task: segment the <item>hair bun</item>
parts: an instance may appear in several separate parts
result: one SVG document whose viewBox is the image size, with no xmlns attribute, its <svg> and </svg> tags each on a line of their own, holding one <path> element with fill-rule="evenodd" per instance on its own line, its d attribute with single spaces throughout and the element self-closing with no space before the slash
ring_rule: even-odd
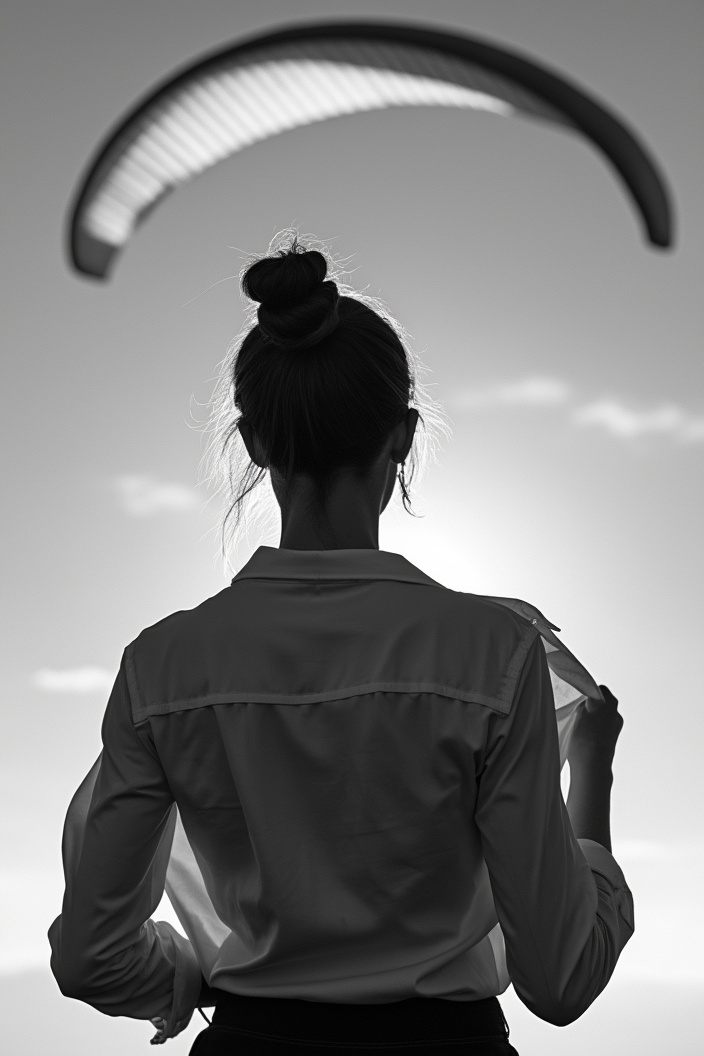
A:
<svg viewBox="0 0 704 1056">
<path fill-rule="evenodd" d="M 284 310 L 308 299 L 324 281 L 327 273 L 327 262 L 322 254 L 315 250 L 303 250 L 293 247 L 288 251 L 280 251 L 279 256 L 262 258 L 250 266 L 244 275 L 242 286 L 245 293 L 249 298 L 264 305 L 271 311 Z"/>
<path fill-rule="evenodd" d="M 277 343 L 285 344 L 303 341 L 312 333 L 320 329 L 336 307 L 339 296 L 336 283 L 326 279 L 328 264 L 323 254 L 316 250 L 306 250 L 295 241 L 289 250 L 280 250 L 277 256 L 263 258 L 250 265 L 242 279 L 242 291 L 252 300 L 259 302 L 258 321 L 265 335 Z"/>
</svg>

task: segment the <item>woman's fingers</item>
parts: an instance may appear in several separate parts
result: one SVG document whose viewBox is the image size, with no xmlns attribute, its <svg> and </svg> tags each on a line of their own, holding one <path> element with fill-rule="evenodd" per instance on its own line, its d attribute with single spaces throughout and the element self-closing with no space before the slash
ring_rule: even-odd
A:
<svg viewBox="0 0 704 1056">
<path fill-rule="evenodd" d="M 155 1036 L 151 1039 L 150 1044 L 160 1044 L 165 1041 L 164 1032 L 166 1024 L 165 1020 L 161 1017 L 151 1017 L 150 1021 L 157 1029 Z"/>
</svg>

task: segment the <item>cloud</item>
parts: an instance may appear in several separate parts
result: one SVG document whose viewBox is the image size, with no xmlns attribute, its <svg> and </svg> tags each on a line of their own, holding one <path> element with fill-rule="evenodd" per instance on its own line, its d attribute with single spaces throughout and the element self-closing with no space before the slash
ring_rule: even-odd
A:
<svg viewBox="0 0 704 1056">
<path fill-rule="evenodd" d="M 150 476 L 135 474 L 121 474 L 113 482 L 113 488 L 121 502 L 125 512 L 136 517 L 149 517 L 164 511 L 189 511 L 199 508 L 201 499 L 194 489 L 179 484 L 167 483 L 160 483 Z"/>
<path fill-rule="evenodd" d="M 98 666 L 84 666 L 59 670 L 44 668 L 40 669 L 33 674 L 31 680 L 32 685 L 40 689 L 56 693 L 91 693 L 96 691 L 109 692 L 113 687 L 117 673 Z"/>
<path fill-rule="evenodd" d="M 704 441 L 704 416 L 694 415 L 672 402 L 663 403 L 653 409 L 634 409 L 618 398 L 603 397 L 576 406 L 568 413 L 568 421 L 577 428 L 596 427 L 619 439 L 629 439 L 646 435 L 668 436 L 681 443 L 695 443 Z M 449 399 L 451 404 L 462 409 L 478 410 L 505 407 L 558 407 L 571 401 L 574 389 L 561 379 L 547 376 L 531 376 L 515 382 L 491 384 L 480 388 L 461 390 Z"/>
<path fill-rule="evenodd" d="M 695 442 L 704 440 L 704 417 L 689 416 L 683 409 L 672 403 L 662 404 L 657 409 L 642 411 L 632 410 L 616 399 L 601 399 L 586 404 L 574 411 L 571 416 L 571 420 L 576 426 L 594 425 L 598 426 L 615 436 L 627 438 L 651 434 L 669 435 L 683 442 Z"/>
<path fill-rule="evenodd" d="M 555 378 L 535 376 L 513 383 L 500 383 L 487 386 L 482 389 L 463 391 L 450 401 L 456 406 L 472 409 L 508 405 L 531 405 L 535 406 L 556 405 L 564 402 L 570 397 L 571 389 L 565 382 Z"/>
</svg>

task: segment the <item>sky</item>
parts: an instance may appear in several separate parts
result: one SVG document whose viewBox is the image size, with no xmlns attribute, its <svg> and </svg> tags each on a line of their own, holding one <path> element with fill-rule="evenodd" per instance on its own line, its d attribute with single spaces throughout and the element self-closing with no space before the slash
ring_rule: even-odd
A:
<svg viewBox="0 0 704 1056">
<path fill-rule="evenodd" d="M 452 589 L 528 600 L 560 628 L 560 640 L 617 696 L 624 723 L 614 762 L 611 845 L 634 895 L 636 929 L 606 990 L 576 1024 L 557 1029 L 531 1015 L 510 988 L 500 998 L 520 1055 L 640 1052 L 660 1040 L 684 1056 L 697 1050 L 702 1029 L 704 917 L 699 886 L 704 856 L 702 717 L 695 674 L 702 654 L 704 395 L 702 358 L 704 241 L 701 39 L 704 8 L 695 0 L 526 0 L 522 3 L 456 0 L 413 0 L 336 2 L 263 0 L 97 4 L 82 0 L 5 0 L 0 50 L 3 371 L 2 466 L 5 493 L 2 628 L 2 817 L 0 988 L 14 1056 L 35 1053 L 123 1052 L 153 1035 L 147 1023 L 108 1017 L 61 995 L 50 971 L 47 929 L 62 907 L 61 831 L 69 800 L 100 752 L 100 725 L 123 649 L 146 626 L 219 592 L 233 576 L 219 560 L 219 504 L 198 481 L 204 441 L 194 422 L 204 420 L 218 364 L 245 321 L 236 279 L 247 255 L 264 253 L 274 232 L 295 223 L 349 260 L 354 286 L 382 299 L 407 329 L 429 372 L 423 379 L 449 415 L 452 433 L 412 494 L 418 520 L 390 505 L 380 521 L 379 542 Z M 152 86 L 188 62 L 230 41 L 298 21 L 368 17 L 423 22 L 515 48 L 565 74 L 614 108 L 657 157 L 674 198 L 676 243 L 668 252 L 649 247 L 631 203 L 603 157 L 579 138 L 539 122 L 443 107 L 397 108 L 325 121 L 257 143 L 170 196 L 139 229 L 105 285 L 82 279 L 69 268 L 63 241 L 66 213 L 80 175 L 106 130 Z M 198 1013 L 169 1050 L 184 1055 L 204 1023 Z M 279 526 L 238 550 L 238 569 L 260 544 L 278 546 Z M 179 923 L 165 898 L 154 918 Z"/>
</svg>

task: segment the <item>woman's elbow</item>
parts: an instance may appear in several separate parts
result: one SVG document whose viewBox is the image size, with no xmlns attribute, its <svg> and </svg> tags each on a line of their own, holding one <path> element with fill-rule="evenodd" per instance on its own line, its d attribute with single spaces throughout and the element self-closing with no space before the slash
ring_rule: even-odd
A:
<svg viewBox="0 0 704 1056">
<path fill-rule="evenodd" d="M 66 997 L 81 1000 L 85 998 L 88 992 L 88 974 L 85 968 L 78 963 L 60 962 L 53 956 L 50 963 L 52 973 L 62 994 Z"/>
<path fill-rule="evenodd" d="M 537 1002 L 534 997 L 530 1000 L 526 1000 L 517 990 L 517 995 L 524 1005 L 538 1018 L 554 1026 L 559 1027 L 567 1026 L 576 1021 L 584 1012 L 588 1006 L 576 1006 L 568 1002 L 544 1001 Z"/>
</svg>

